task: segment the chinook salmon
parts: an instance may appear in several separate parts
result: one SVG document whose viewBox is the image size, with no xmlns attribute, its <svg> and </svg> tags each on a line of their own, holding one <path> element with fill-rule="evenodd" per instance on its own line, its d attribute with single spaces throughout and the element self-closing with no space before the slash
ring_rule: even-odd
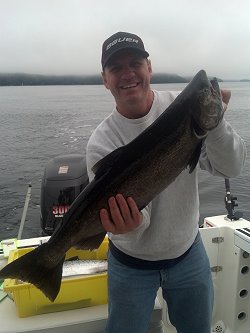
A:
<svg viewBox="0 0 250 333">
<path fill-rule="evenodd" d="M 224 113 L 219 85 L 216 79 L 209 81 L 205 71 L 201 69 L 192 80 L 165 111 L 146 129 L 138 136 L 128 144 L 112 152 L 96 164 L 93 169 L 95 177 L 77 197 L 64 217 L 61 226 L 56 230 L 47 243 L 41 245 L 29 253 L 21 257 L 4 267 L 0 272 L 0 278 L 17 278 L 31 283 L 41 290 L 51 301 L 55 300 L 60 289 L 62 269 L 66 251 L 73 247 L 92 250 L 99 247 L 104 238 L 106 233 L 100 221 L 99 214 L 100 209 L 108 206 L 107 202 L 109 197 L 121 193 L 126 197 L 130 196 L 134 198 L 140 210 L 147 206 L 152 199 L 173 182 L 184 169 L 189 167 L 190 173 L 195 169 L 199 159 L 202 143 L 208 132 L 216 127 L 222 119 Z"/>
</svg>

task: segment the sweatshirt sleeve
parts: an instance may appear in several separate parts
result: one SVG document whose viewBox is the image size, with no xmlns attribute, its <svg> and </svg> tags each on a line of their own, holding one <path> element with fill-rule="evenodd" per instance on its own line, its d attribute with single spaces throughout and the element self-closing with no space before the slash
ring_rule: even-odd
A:
<svg viewBox="0 0 250 333">
<path fill-rule="evenodd" d="M 228 122 L 224 118 L 216 128 L 209 132 L 203 144 L 200 158 L 199 162 L 201 169 L 206 170 L 213 175 L 222 177 L 226 178 L 230 178 L 238 176 L 242 171 L 245 162 L 246 156 L 246 148 L 244 140 L 240 137 Z"/>
</svg>

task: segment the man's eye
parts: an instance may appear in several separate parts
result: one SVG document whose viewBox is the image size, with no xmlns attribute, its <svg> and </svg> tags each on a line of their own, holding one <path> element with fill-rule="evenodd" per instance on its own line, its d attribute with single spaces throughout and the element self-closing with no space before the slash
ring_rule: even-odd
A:
<svg viewBox="0 0 250 333">
<path fill-rule="evenodd" d="M 120 68 L 119 66 L 114 66 L 110 68 L 110 71 L 114 73 L 114 72 L 118 72 Z"/>
<path fill-rule="evenodd" d="M 141 66 L 142 65 L 141 62 L 137 61 L 138 62 L 135 62 L 134 61 L 133 66 L 137 68 Z"/>
</svg>

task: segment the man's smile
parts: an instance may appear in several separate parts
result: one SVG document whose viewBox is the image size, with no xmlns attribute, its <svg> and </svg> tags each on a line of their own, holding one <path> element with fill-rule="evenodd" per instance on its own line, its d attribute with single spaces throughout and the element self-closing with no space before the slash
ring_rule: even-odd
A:
<svg viewBox="0 0 250 333">
<path fill-rule="evenodd" d="M 137 87 L 139 85 L 138 81 L 137 83 L 127 84 L 129 85 L 124 85 L 119 88 L 123 89 L 129 89 Z"/>
</svg>

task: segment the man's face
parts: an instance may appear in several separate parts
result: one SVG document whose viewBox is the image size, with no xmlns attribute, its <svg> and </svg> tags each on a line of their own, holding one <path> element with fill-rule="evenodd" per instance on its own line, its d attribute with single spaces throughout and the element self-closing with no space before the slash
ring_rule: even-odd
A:
<svg viewBox="0 0 250 333">
<path fill-rule="evenodd" d="M 150 90 L 150 81 L 152 74 L 151 62 L 138 53 L 128 50 L 123 50 L 110 59 L 105 68 L 102 74 L 105 87 L 110 90 L 116 101 L 118 109 L 119 111 L 119 106 L 124 107 L 129 107 L 138 105 L 143 99 L 145 100 L 149 94 Z"/>
</svg>

